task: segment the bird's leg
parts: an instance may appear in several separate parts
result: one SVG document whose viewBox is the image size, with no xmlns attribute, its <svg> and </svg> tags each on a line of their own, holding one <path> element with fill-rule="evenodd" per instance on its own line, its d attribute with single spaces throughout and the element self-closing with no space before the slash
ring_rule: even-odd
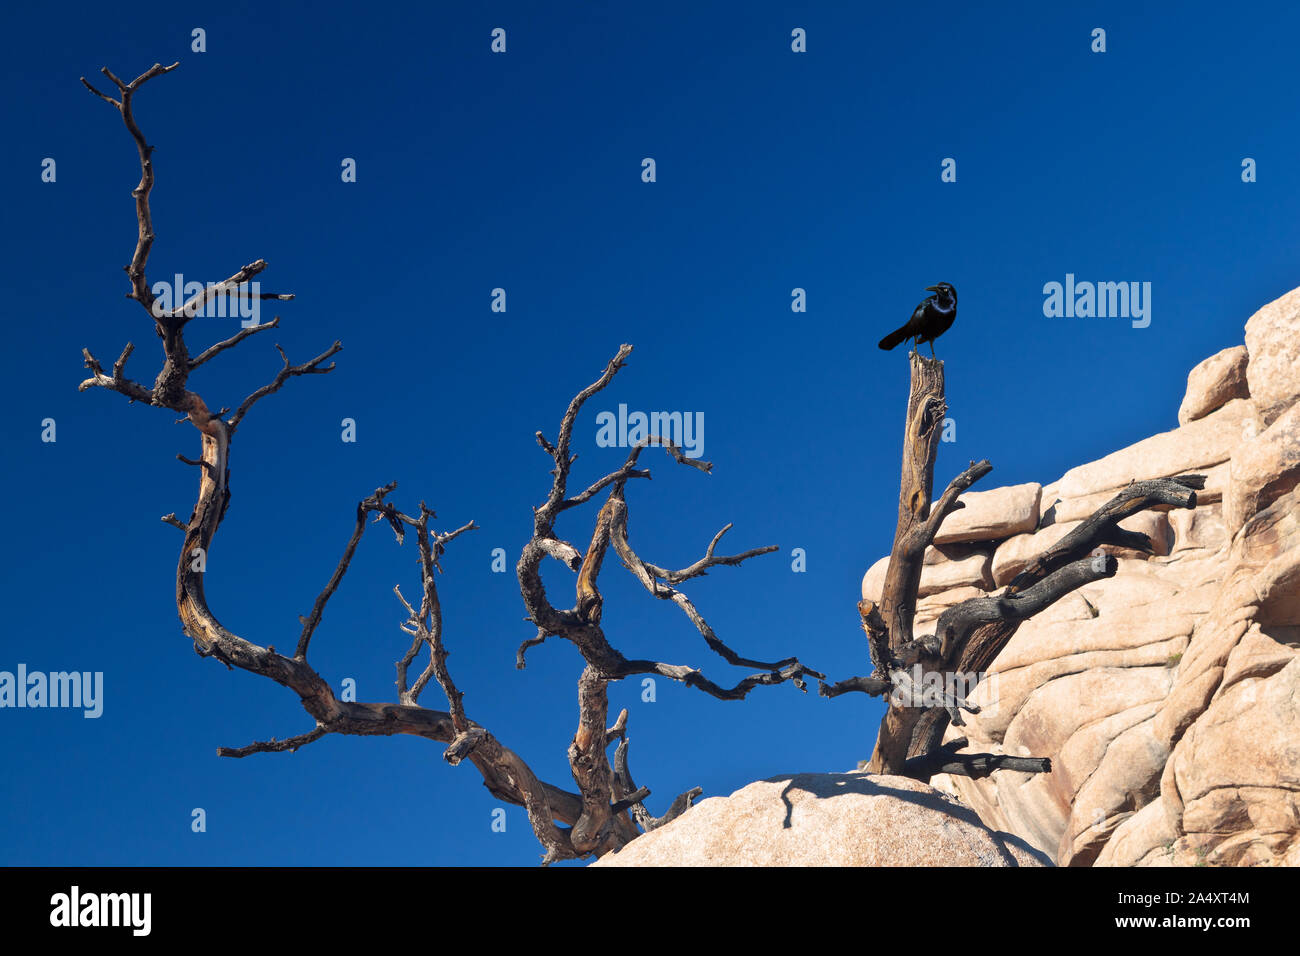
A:
<svg viewBox="0 0 1300 956">
<path fill-rule="evenodd" d="M 929 343 L 932 353 L 932 358 L 936 357 L 934 352 L 933 343 L 933 338 Z"/>
</svg>

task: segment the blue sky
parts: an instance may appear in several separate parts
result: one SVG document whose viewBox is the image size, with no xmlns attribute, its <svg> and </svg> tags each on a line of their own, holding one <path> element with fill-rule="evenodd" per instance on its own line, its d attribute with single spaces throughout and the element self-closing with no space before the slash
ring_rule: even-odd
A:
<svg viewBox="0 0 1300 956">
<path fill-rule="evenodd" d="M 1300 202 L 1293 49 L 1300 10 L 1284 5 L 1046 4 L 755 4 L 393 4 L 146 4 L 16 8 L 6 11 L 3 175 L 6 345 L 4 621 L 0 669 L 103 671 L 105 713 L 94 721 L 68 710 L 0 710 L 0 862 L 31 864 L 524 864 L 541 854 L 521 809 L 508 808 L 506 833 L 491 832 L 493 800 L 470 765 L 450 769 L 427 740 L 329 737 L 297 753 L 219 760 L 214 750 L 311 728 L 291 691 L 194 656 L 179 630 L 172 594 L 179 534 L 157 518 L 192 508 L 196 474 L 173 456 L 198 454 L 194 428 L 102 390 L 78 394 L 83 346 L 107 364 L 132 340 L 131 374 L 152 381 L 160 349 L 120 270 L 133 249 L 136 156 L 118 115 L 77 82 L 105 65 L 129 79 L 157 61 L 182 65 L 137 94 L 135 115 L 157 151 L 151 279 L 220 280 L 261 256 L 264 288 L 298 295 L 275 310 L 282 324 L 198 371 L 190 384 L 213 408 L 236 404 L 278 370 L 277 341 L 297 363 L 342 340 L 333 375 L 298 379 L 251 411 L 233 445 L 231 507 L 210 555 L 207 597 L 226 626 L 259 644 L 289 645 L 346 543 L 357 500 L 393 478 L 406 511 L 426 499 L 447 529 L 474 518 L 482 529 L 451 544 L 440 583 L 451 665 L 470 713 L 554 784 L 570 782 L 565 752 L 576 718 L 577 651 L 551 641 L 516 672 L 514 648 L 529 635 L 513 573 L 492 573 L 491 550 L 504 547 L 511 570 L 550 480 L 532 432 L 554 434 L 566 403 L 626 341 L 637 347 L 628 366 L 578 421 L 576 484 L 614 469 L 624 452 L 595 447 L 596 413 L 617 408 L 702 412 L 710 477 L 651 455 L 654 479 L 628 488 L 634 548 L 660 566 L 688 565 L 727 521 L 732 551 L 776 543 L 782 550 L 686 585 L 721 637 L 749 657 L 797 655 L 837 679 L 869 669 L 855 611 L 860 577 L 892 538 L 907 358 L 875 347 L 939 279 L 958 287 L 959 321 L 939 342 L 958 441 L 941 446 L 936 484 L 983 456 L 995 464 L 985 486 L 1056 479 L 1067 468 L 1174 425 L 1188 369 L 1212 352 L 1239 343 L 1250 313 L 1295 286 Z M 882 706 L 859 695 L 827 701 L 782 685 L 728 704 L 659 680 L 655 703 L 641 703 L 638 684 L 611 687 L 612 710 L 629 706 L 632 766 L 656 813 L 691 785 L 717 796 L 776 773 L 848 769 L 870 752 Z M 352 676 L 362 700 L 388 700 L 404 640 L 393 584 L 416 593 L 415 551 L 373 528 L 315 637 L 312 664 L 335 685 Z M 696 665 L 721 683 L 744 675 L 712 656 L 678 609 L 652 599 L 612 560 L 602 575 L 607 636 L 628 655 Z M 1043 285 L 1070 272 L 1081 280 L 1151 282 L 1151 322 L 1043 316 Z M 229 320 L 192 322 L 191 351 L 233 334 Z M 584 547 L 595 509 L 569 513 L 558 530 Z M 559 566 L 547 572 L 557 601 L 570 585 Z M 507 53 L 489 52 L 492 28 L 507 30 Z M 340 441 L 341 419 L 357 420 L 358 442 Z M 807 313 L 790 312 L 793 288 L 807 290 Z M 957 159 L 957 182 L 940 182 L 943 158 Z M 207 52 L 190 52 L 192 28 L 206 29 Z M 340 181 L 342 158 L 357 160 L 357 182 Z M 790 51 L 793 28 L 807 30 L 807 53 Z M 1107 52 L 1090 52 L 1093 28 L 1107 30 Z M 1243 158 L 1257 160 L 1258 182 L 1241 182 Z M 657 182 L 641 182 L 642 158 L 656 159 Z M 193 808 L 207 811 L 207 832 L 190 832 Z M 806 550 L 807 572 L 792 572 L 791 549 Z M 507 290 L 507 312 L 489 310 L 496 287 Z M 40 441 L 44 418 L 57 421 L 57 442 Z M 44 158 L 56 160 L 56 182 L 41 182 Z"/>
</svg>

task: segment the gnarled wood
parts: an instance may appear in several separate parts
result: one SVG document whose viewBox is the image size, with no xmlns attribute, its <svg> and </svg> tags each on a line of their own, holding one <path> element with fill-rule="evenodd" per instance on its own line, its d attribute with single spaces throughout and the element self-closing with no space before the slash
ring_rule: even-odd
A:
<svg viewBox="0 0 1300 956">
<path fill-rule="evenodd" d="M 125 366 L 134 349 L 129 342 L 108 374 L 89 351 L 82 352 L 91 375 L 79 388 L 102 388 L 185 415 L 200 434 L 200 458 L 186 463 L 199 467 L 198 497 L 188 522 L 169 514 L 162 519 L 185 533 L 176 573 L 176 605 L 182 628 L 199 655 L 272 679 L 298 694 L 315 727 L 302 734 L 217 751 L 221 756 L 240 758 L 259 753 L 293 752 L 329 734 L 380 735 L 409 734 L 443 743 L 447 763 L 472 762 L 494 797 L 526 808 L 535 835 L 546 850 L 543 862 L 602 854 L 623 846 L 645 829 L 660 825 L 688 808 L 699 788 L 678 796 L 663 817 L 652 817 L 643 804 L 650 790 L 633 786 L 627 764 L 624 712 L 615 728 L 606 730 L 608 682 L 641 673 L 657 673 L 729 701 L 743 698 L 754 687 L 791 681 L 802 690 L 804 674 L 822 677 L 792 657 L 772 663 L 748 660 L 723 643 L 678 586 L 716 566 L 735 566 L 776 546 L 723 556 L 714 552 L 728 525 L 712 539 L 702 558 L 685 568 L 671 571 L 639 559 L 628 543 L 625 485 L 651 475 L 636 463 L 645 447 L 659 444 L 675 462 L 708 473 L 712 465 L 688 458 L 670 441 L 655 435 L 633 448 L 623 464 L 574 495 L 568 494 L 573 429 L 583 403 L 610 384 L 633 348 L 624 344 L 598 379 L 575 396 L 564 415 L 555 445 L 538 432 L 536 441 L 555 462 L 547 500 L 534 510 L 534 532 L 516 565 L 522 599 L 537 633 L 519 647 L 518 666 L 522 667 L 524 650 L 554 635 L 567 639 L 580 650 L 586 663 L 579 681 L 579 721 L 567 752 L 577 794 L 538 780 L 524 760 L 471 718 L 448 666 L 441 607 L 435 583 L 445 545 L 476 526 L 473 522 L 441 534 L 429 528 L 435 514 L 421 501 L 417 517 L 402 513 L 388 499 L 397 483 L 381 487 L 357 505 L 355 526 L 336 569 L 302 623 L 292 658 L 253 643 L 225 628 L 209 606 L 203 583 L 216 534 L 229 506 L 231 447 L 237 428 L 256 403 L 298 376 L 330 373 L 338 342 L 312 360 L 295 366 L 276 344 L 283 364 L 273 379 L 234 407 L 216 412 L 186 385 L 191 372 L 262 331 L 279 326 L 279 318 L 212 344 L 191 359 L 184 334 L 186 325 L 213 295 L 234 292 L 267 267 L 261 258 L 171 310 L 158 309 L 144 273 L 154 236 L 148 197 L 153 183 L 152 151 L 134 119 L 131 99 L 143 83 L 174 68 L 157 65 L 128 85 L 106 70 L 122 99 L 105 96 L 83 79 L 87 89 L 119 110 L 139 152 L 143 178 L 134 193 L 140 237 L 128 268 L 131 293 L 150 314 L 163 345 L 163 364 L 151 388 L 125 378 Z M 307 659 L 328 603 L 341 584 L 371 517 L 388 522 L 399 543 L 413 530 L 419 555 L 422 592 L 417 606 L 394 589 L 408 617 L 399 627 L 412 641 L 397 663 L 398 703 L 341 702 Z M 626 658 L 604 637 L 598 577 L 611 542 L 652 596 L 677 603 L 711 650 L 732 664 L 764 669 L 727 689 L 707 679 L 696 668 Z M 585 556 L 554 532 L 557 518 L 607 490 Z M 548 555 L 577 572 L 574 606 L 564 610 L 551 604 L 538 569 Z M 427 709 L 417 702 L 429 683 L 437 682 L 448 700 L 448 712 Z M 409 668 L 424 651 L 428 660 L 414 683 L 408 683 Z M 606 748 L 616 738 L 623 741 L 613 767 Z M 274 292 L 260 298 L 293 299 Z"/>
<path fill-rule="evenodd" d="M 880 612 L 888 630 L 890 650 L 895 651 L 910 640 L 925 544 L 914 532 L 924 526 L 930 510 L 934 466 L 947 407 L 944 395 L 943 361 L 925 358 L 912 351 L 910 358 L 911 383 L 905 423 L 897 523 L 884 588 Z"/>
<path fill-rule="evenodd" d="M 985 672 L 1021 623 L 1085 584 L 1116 573 L 1115 558 L 1091 553 L 1105 543 L 1150 552 L 1147 536 L 1119 528 L 1116 522 L 1147 507 L 1193 507 L 1204 477 L 1193 475 L 1133 483 L 1031 563 L 1001 594 L 967 600 L 941 614 L 934 634 L 915 638 L 912 630 L 924 554 L 948 514 L 961 507 L 958 496 L 992 469 L 988 461 L 972 462 L 931 506 L 935 458 L 945 406 L 943 363 L 912 353 L 910 390 L 905 425 L 898 516 L 881 603 L 862 600 L 858 607 L 874 670 L 871 675 L 820 684 L 820 694 L 829 698 L 856 691 L 890 698 L 867 769 L 877 773 L 903 774 L 927 779 L 936 772 L 982 775 L 1001 769 L 1049 773 L 1051 763 L 1042 759 L 958 754 L 940 747 L 948 722 L 961 723 L 960 709 L 977 710 L 965 701 L 941 694 L 936 702 L 915 699 L 927 676 L 942 678 L 953 673 L 969 678 Z M 917 680 L 907 668 L 919 668 Z"/>
</svg>

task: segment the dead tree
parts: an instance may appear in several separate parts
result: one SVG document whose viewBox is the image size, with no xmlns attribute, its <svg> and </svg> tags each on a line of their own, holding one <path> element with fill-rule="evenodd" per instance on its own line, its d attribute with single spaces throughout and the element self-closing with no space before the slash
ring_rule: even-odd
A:
<svg viewBox="0 0 1300 956">
<path fill-rule="evenodd" d="M 898 519 L 880 604 L 864 599 L 857 605 L 873 668 L 871 676 L 820 684 L 819 694 L 831 698 L 851 691 L 890 698 L 867 769 L 872 772 L 905 775 L 927 780 L 937 772 L 980 777 L 1000 769 L 1034 773 L 1051 771 L 1049 758 L 957 753 L 966 743 L 963 737 L 941 745 L 948 724 L 963 725 L 962 710 L 976 714 L 980 708 L 963 697 L 927 694 L 924 687 L 950 687 L 949 675 L 972 677 L 986 671 L 1022 623 L 1083 585 L 1116 574 L 1116 558 L 1098 549 L 1108 544 L 1151 554 L 1154 548 L 1147 535 L 1118 527 L 1119 520 L 1151 507 L 1196 507 L 1196 490 L 1204 486 L 1204 475 L 1189 475 L 1131 483 L 1018 574 L 1002 592 L 965 601 L 940 614 L 933 634 L 913 636 L 913 624 L 924 555 L 947 516 L 964 505 L 957 497 L 993 469 L 989 461 L 971 462 L 932 504 L 933 471 L 946 408 L 943 361 L 910 354 L 911 385 L 905 423 Z"/>
<path fill-rule="evenodd" d="M 650 436 L 633 448 L 621 466 L 574 495 L 568 493 L 573 427 L 584 402 L 611 383 L 633 349 L 623 344 L 597 380 L 577 394 L 564 413 L 554 445 L 538 431 L 537 442 L 555 462 L 547 499 L 533 511 L 533 532 L 518 562 L 517 573 L 523 601 L 537 632 L 518 649 L 517 667 L 523 668 L 526 649 L 554 636 L 573 642 L 586 661 L 578 685 L 579 718 L 567 755 L 578 792 L 539 780 L 524 760 L 468 716 L 462 695 L 447 667 L 443 619 L 435 580 L 446 545 L 477 526 L 472 521 L 444 533 L 431 527 L 437 515 L 422 501 L 413 515 L 399 510 L 389 499 L 397 483 L 379 488 L 356 505 L 354 528 L 333 574 L 304 618 L 291 656 L 251 642 L 226 629 L 209 606 L 203 586 L 209 551 L 229 505 L 232 441 L 251 406 L 297 376 L 329 373 L 342 344 L 337 341 L 315 358 L 295 366 L 277 345 L 283 365 L 274 378 L 234 407 L 215 411 L 186 384 L 191 371 L 250 337 L 277 327 L 280 319 L 250 327 L 191 356 L 184 335 L 187 323 L 217 295 L 250 295 L 245 284 L 267 267 L 261 258 L 175 308 L 161 309 L 145 277 L 154 237 L 149 200 L 154 181 L 151 150 L 133 115 L 133 97 L 146 82 L 177 67 L 155 65 L 129 83 L 102 69 L 120 96 L 107 96 L 82 78 L 86 88 L 118 110 L 137 147 L 143 176 L 133 193 L 139 230 L 137 244 L 127 269 L 131 297 L 145 308 L 162 343 L 162 365 L 151 387 L 125 377 L 134 346 L 128 343 L 108 373 L 88 350 L 82 350 L 90 375 L 78 389 L 103 388 L 182 415 L 200 431 L 200 458 L 176 457 L 199 469 L 199 497 L 187 522 L 170 513 L 161 519 L 184 533 L 176 574 L 176 604 L 182 627 L 199 655 L 270 679 L 296 692 L 315 726 L 298 736 L 217 750 L 225 758 L 296 750 L 329 734 L 420 736 L 445 745 L 444 760 L 453 765 L 467 760 L 475 766 L 495 798 L 526 808 L 532 829 L 546 851 L 543 862 L 602 855 L 681 814 L 701 791 L 697 787 L 676 797 L 662 817 L 651 816 L 643 801 L 651 792 L 634 784 L 628 765 L 627 710 L 608 726 L 607 684 L 634 675 L 653 674 L 679 681 L 723 700 L 742 700 L 754 687 L 789 682 L 804 690 L 804 676 L 824 677 L 792 657 L 770 663 L 744 658 L 723 644 L 679 585 L 720 565 L 735 565 L 776 549 L 775 545 L 721 556 L 715 550 L 731 524 L 718 531 L 699 560 L 680 571 L 662 568 L 643 559 L 630 547 L 626 485 L 651 474 L 637 463 L 646 446 L 661 445 L 675 461 L 707 473 L 712 465 L 688 458 L 666 437 Z M 385 521 L 400 543 L 413 531 L 421 570 L 420 597 L 412 602 L 394 588 L 406 616 L 400 627 L 412 640 L 396 664 L 397 701 L 370 703 L 341 701 L 308 661 L 309 648 L 329 600 L 340 585 L 368 524 Z M 758 670 L 729 688 L 715 683 L 694 667 L 626 657 L 608 642 L 603 629 L 599 574 L 609 547 L 652 596 L 678 605 L 709 647 L 730 664 Z M 555 531 L 560 516 L 605 494 L 585 553 Z M 539 566 L 550 556 L 576 572 L 574 605 L 556 608 L 543 585 Z M 432 679 L 438 683 L 449 702 L 447 711 L 428 709 L 418 701 Z M 422 671 L 410 681 L 411 667 L 427 651 Z M 275 293 L 260 297 L 287 300 L 293 296 Z"/>
</svg>

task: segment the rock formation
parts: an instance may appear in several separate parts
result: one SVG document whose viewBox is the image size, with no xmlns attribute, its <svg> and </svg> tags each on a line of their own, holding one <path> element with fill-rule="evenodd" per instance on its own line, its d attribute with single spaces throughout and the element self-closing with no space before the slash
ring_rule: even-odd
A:
<svg viewBox="0 0 1300 956">
<path fill-rule="evenodd" d="M 672 822 L 639 837 L 617 852 L 605 855 L 591 866 L 1050 866 L 1048 858 L 1017 837 L 988 829 L 971 809 L 926 784 L 907 778 L 853 772 L 788 775 L 750 784 L 730 796 L 705 799 Z"/>
<path fill-rule="evenodd" d="M 1245 344 L 1221 351 L 1192 369 L 1175 428 L 1068 471 L 1055 482 L 993 489 L 963 496 L 970 506 L 946 520 L 924 565 L 916 623 L 918 636 L 948 606 L 1003 586 L 1031 559 L 1131 481 L 1195 472 L 1208 476 L 1195 509 L 1137 514 L 1121 525 L 1150 535 L 1155 555 L 1108 548 L 1120 561 L 1116 576 L 1086 586 L 1020 627 L 972 698 L 984 710 L 945 738 L 968 737 L 967 751 L 1052 757 L 1051 774 L 999 773 L 984 779 L 935 777 L 934 785 L 959 797 L 991 828 L 1017 834 L 1062 865 L 1300 864 L 1300 412 L 1300 293 L 1298 289 L 1259 310 L 1246 325 Z M 862 597 L 879 600 L 886 558 L 863 577 Z"/>
</svg>

